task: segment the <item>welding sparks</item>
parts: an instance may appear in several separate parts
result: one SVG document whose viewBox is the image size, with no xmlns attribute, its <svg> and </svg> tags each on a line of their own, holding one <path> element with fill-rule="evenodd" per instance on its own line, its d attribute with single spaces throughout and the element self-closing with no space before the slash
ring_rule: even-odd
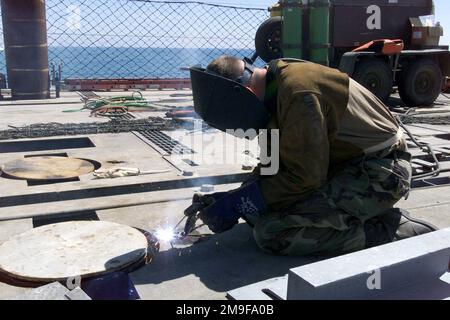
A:
<svg viewBox="0 0 450 320">
<path fill-rule="evenodd" d="M 156 231 L 155 235 L 160 241 L 169 242 L 170 242 L 176 238 L 176 234 L 172 228 L 161 228 Z"/>
</svg>

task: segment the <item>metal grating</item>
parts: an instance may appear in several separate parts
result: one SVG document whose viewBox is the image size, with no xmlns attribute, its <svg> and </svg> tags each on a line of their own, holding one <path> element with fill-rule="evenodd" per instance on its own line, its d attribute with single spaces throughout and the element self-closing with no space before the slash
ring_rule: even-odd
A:
<svg viewBox="0 0 450 320">
<path fill-rule="evenodd" d="M 112 119 L 127 120 L 132 120 L 137 118 L 132 114 L 127 112 L 127 113 L 122 114 L 118 115 L 109 115 L 108 117 Z"/>
<path fill-rule="evenodd" d="M 180 143 L 161 131 L 155 130 L 151 130 L 147 131 L 141 131 L 140 134 L 153 143 L 165 152 L 170 155 L 174 154 L 176 155 L 193 154 L 196 152 L 191 149 Z"/>
</svg>

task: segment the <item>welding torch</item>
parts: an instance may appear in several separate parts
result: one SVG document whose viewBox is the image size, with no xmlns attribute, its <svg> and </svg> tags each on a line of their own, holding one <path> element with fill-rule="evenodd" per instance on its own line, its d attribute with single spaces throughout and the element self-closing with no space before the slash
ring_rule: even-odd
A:
<svg viewBox="0 0 450 320">
<path fill-rule="evenodd" d="M 267 208 L 257 181 L 253 181 L 250 183 L 246 184 L 235 190 L 225 192 L 221 192 L 203 195 L 201 194 L 194 194 L 192 204 L 184 210 L 184 217 L 177 226 L 185 219 L 187 218 L 182 236 L 188 236 L 199 227 L 196 227 L 196 222 L 200 219 L 209 229 L 215 233 L 221 233 L 230 230 L 235 225 L 239 223 L 239 219 L 242 218 L 248 222 L 253 221 L 259 216 L 267 211 Z"/>
<path fill-rule="evenodd" d="M 216 199 L 220 198 L 226 195 L 226 192 L 220 192 L 222 193 L 217 193 L 210 195 L 203 195 L 198 193 L 194 194 L 193 198 L 192 203 L 189 207 L 184 210 L 184 218 L 181 220 L 187 219 L 184 228 L 183 232 L 183 236 L 187 236 L 193 232 L 196 228 L 196 223 L 201 217 L 202 211 L 212 205 L 213 205 Z"/>
</svg>

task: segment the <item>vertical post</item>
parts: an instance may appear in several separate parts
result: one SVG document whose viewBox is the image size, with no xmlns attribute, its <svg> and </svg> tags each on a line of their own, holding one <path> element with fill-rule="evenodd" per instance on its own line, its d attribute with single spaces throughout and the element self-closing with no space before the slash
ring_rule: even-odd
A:
<svg viewBox="0 0 450 320">
<path fill-rule="evenodd" d="M 330 36 L 330 0 L 310 0 L 310 25 L 309 29 L 310 37 L 310 60 L 313 62 L 328 66 L 329 64 Z"/>
<path fill-rule="evenodd" d="M 49 97 L 49 72 L 45 4 L 45 0 L 1 0 L 4 38 L 8 83 L 12 93 L 12 99 L 45 99 Z"/>
<path fill-rule="evenodd" d="M 62 71 L 62 66 L 60 63 L 58 66 L 57 77 L 55 85 L 56 94 L 56 98 L 60 98 L 61 87 Z"/>
<path fill-rule="evenodd" d="M 282 41 L 283 45 L 283 56 L 287 58 L 303 58 L 303 52 L 302 54 L 303 46 L 302 40 L 303 24 L 303 7 L 307 0 L 282 0 L 281 2 L 283 21 Z"/>
</svg>

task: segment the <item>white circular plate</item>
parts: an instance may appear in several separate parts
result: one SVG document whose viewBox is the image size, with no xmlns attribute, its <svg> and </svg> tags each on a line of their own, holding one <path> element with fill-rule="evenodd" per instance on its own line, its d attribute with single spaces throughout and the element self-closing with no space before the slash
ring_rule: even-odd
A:
<svg viewBox="0 0 450 320">
<path fill-rule="evenodd" d="M 137 262 L 146 256 L 148 244 L 147 239 L 141 232 L 131 227 L 114 223 L 101 221 L 73 221 L 43 226 L 12 237 L 0 246 L 0 271 L 18 279 L 37 282 L 58 281 L 77 276 L 85 277 L 103 274 L 122 269 Z"/>
</svg>

